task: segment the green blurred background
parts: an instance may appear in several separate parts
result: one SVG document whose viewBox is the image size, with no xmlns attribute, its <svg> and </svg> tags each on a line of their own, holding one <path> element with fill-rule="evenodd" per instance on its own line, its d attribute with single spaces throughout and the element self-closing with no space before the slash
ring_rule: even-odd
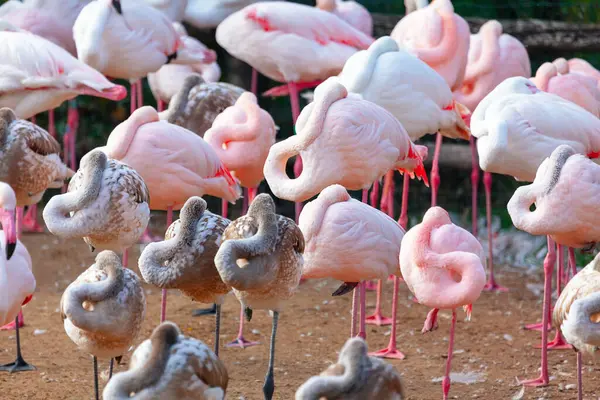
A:
<svg viewBox="0 0 600 400">
<path fill-rule="evenodd" d="M 600 23 L 600 0 L 545 0 L 541 1 L 527 0 L 481 0 L 475 1 L 461 0 L 453 2 L 456 12 L 465 17 L 478 17 L 490 19 L 528 19 L 533 18 L 581 23 Z M 125 100 L 118 103 L 87 97 L 79 97 L 77 101 L 81 118 L 77 143 L 78 157 L 97 146 L 103 145 L 111 130 L 129 114 L 129 101 Z M 438 203 L 462 216 L 464 225 L 469 223 L 471 203 L 470 172 L 444 169 L 440 172 L 442 181 Z M 214 31 L 198 31 L 186 25 L 190 34 L 197 37 L 207 45 L 218 52 L 218 61 L 223 71 L 222 80 L 234 83 L 249 89 L 250 83 L 250 67 L 230 57 L 214 40 Z M 267 98 L 259 98 L 261 106 L 271 114 L 279 128 L 278 139 L 284 139 L 293 133 L 292 120 L 288 98 L 271 99 Z M 503 228 L 509 227 L 511 223 L 506 210 L 506 204 L 518 184 L 511 178 L 494 176 L 493 191 L 493 213 L 501 218 Z M 578 53 L 554 52 L 551 49 L 530 53 L 533 74 L 541 63 L 561 57 L 580 57 L 588 60 L 598 68 L 600 67 L 600 54 L 592 53 Z M 430 191 L 421 184 L 412 183 L 410 195 L 410 215 L 420 217 L 430 204 Z M 403 0 L 358 0 L 372 12 L 401 16 L 405 13 Z M 57 127 L 60 135 L 65 128 L 67 107 L 66 102 L 56 113 Z M 144 104 L 157 106 L 145 81 L 144 86 Z M 290 202 L 278 202 L 279 211 L 291 216 L 294 210 Z M 261 76 L 259 82 L 259 93 L 277 84 Z M 396 214 L 399 214 L 401 182 L 400 177 L 396 175 Z M 47 123 L 46 114 L 37 116 L 37 123 L 45 127 Z M 484 207 L 483 186 L 480 182 L 480 207 Z M 307 0 L 299 0 L 296 2 L 313 5 L 315 1 Z M 209 202 L 209 206 L 219 208 L 215 199 Z M 434 137 L 427 137 L 425 141 L 432 141 Z M 267 190 L 264 182 L 260 190 Z M 128 87 L 128 82 L 118 82 Z M 305 105 L 302 98 L 301 106 Z M 0 0 L 0 5 L 6 1 Z"/>
</svg>

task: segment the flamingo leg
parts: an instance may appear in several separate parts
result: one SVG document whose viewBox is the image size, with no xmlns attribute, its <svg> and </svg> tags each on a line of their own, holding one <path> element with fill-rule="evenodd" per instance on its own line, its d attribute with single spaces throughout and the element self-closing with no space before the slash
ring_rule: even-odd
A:
<svg viewBox="0 0 600 400">
<path fill-rule="evenodd" d="M 297 86 L 295 82 L 288 82 L 289 94 L 292 112 L 294 128 L 298 117 L 300 113 L 299 98 L 298 90 Z M 294 175 L 296 179 L 302 172 L 302 160 L 300 155 L 298 154 L 295 159 L 294 166 Z M 302 202 L 295 202 L 295 220 L 298 224 L 298 220 L 302 207 Z"/>
<path fill-rule="evenodd" d="M 54 138 L 56 138 L 55 122 L 55 118 L 54 109 L 50 109 L 49 111 L 48 109 L 48 133 Z"/>
<path fill-rule="evenodd" d="M 582 377 L 582 354 L 578 350 L 577 355 L 577 378 L 578 396 L 578 400 L 583 400 L 583 396 Z"/>
<path fill-rule="evenodd" d="M 134 114 L 133 113 L 137 108 L 137 101 L 136 103 L 137 97 L 137 92 L 136 88 L 137 88 L 138 81 L 133 81 L 131 82 L 130 83 L 130 114 Z"/>
<path fill-rule="evenodd" d="M 257 95 L 258 89 L 258 72 L 256 69 L 252 68 L 251 83 L 251 92 L 255 95 Z"/>
<path fill-rule="evenodd" d="M 222 199 L 221 206 L 221 213 L 222 217 L 227 218 L 228 214 L 228 204 L 227 200 Z"/>
<path fill-rule="evenodd" d="M 143 86 L 142 79 L 139 79 L 137 82 L 137 107 L 140 108 L 144 105 L 143 102 Z"/>
<path fill-rule="evenodd" d="M 255 187 L 257 188 L 249 188 L 248 191 L 248 200 L 250 204 L 252 203 L 254 199 L 257 195 L 259 191 L 259 187 Z"/>
<path fill-rule="evenodd" d="M 95 400 L 99 400 L 99 387 L 98 374 L 98 370 L 97 357 L 93 356 L 94 379 L 95 399 Z"/>
<path fill-rule="evenodd" d="M 556 259 L 555 242 L 549 237 L 547 238 L 548 246 L 548 252 L 544 261 L 544 296 L 543 309 L 542 326 L 547 326 L 549 323 L 552 282 L 552 275 Z M 548 334 L 547 330 L 542 329 L 541 363 L 541 373 L 539 378 L 521 381 L 520 383 L 526 386 L 545 386 L 549 384 L 548 365 L 547 354 Z"/>
<path fill-rule="evenodd" d="M 353 291 L 352 305 L 351 316 L 351 329 L 350 336 L 351 338 L 356 336 L 356 322 L 357 316 L 358 304 L 359 287 L 355 287 Z"/>
<path fill-rule="evenodd" d="M 23 221 L 23 228 L 25 232 L 32 233 L 40 233 L 44 231 L 43 226 L 38 223 L 37 208 L 38 210 L 37 203 L 32 205 L 28 206 L 27 211 L 25 214 Z"/>
<path fill-rule="evenodd" d="M 216 304 L 215 321 L 215 334 L 214 353 L 218 358 L 219 352 L 220 330 L 221 312 L 221 306 L 220 304 Z"/>
<path fill-rule="evenodd" d="M 431 186 L 432 190 L 431 205 L 433 207 L 437 205 L 437 195 L 441 180 L 439 173 L 439 159 L 443 138 L 443 136 L 438 132 L 436 139 L 433 161 L 432 160 L 431 179 Z"/>
<path fill-rule="evenodd" d="M 451 384 L 450 376 L 451 364 L 453 353 L 455 329 L 457 317 L 455 308 L 452 311 L 452 318 L 449 336 L 448 354 L 447 358 L 446 363 L 445 375 L 442 381 L 443 395 L 443 399 L 447 400 Z"/>
<path fill-rule="evenodd" d="M 571 274 L 571 278 L 575 276 L 577 273 L 576 259 L 575 258 L 574 248 L 569 248 L 568 251 L 568 260 L 569 264 L 568 264 Z"/>
<path fill-rule="evenodd" d="M 226 345 L 226 347 L 238 347 L 243 349 L 247 347 L 253 346 L 259 344 L 259 342 L 252 342 L 247 340 L 243 337 L 244 323 L 244 318 L 245 318 L 243 305 L 241 305 L 240 310 L 240 321 L 238 335 L 236 339 Z"/>
<path fill-rule="evenodd" d="M 160 112 L 164 111 L 165 109 L 165 102 L 163 100 L 159 99 L 157 101 L 157 111 Z"/>
<path fill-rule="evenodd" d="M 478 193 L 479 171 L 478 158 L 476 146 L 474 137 L 470 135 L 470 143 L 472 159 L 472 171 L 471 175 L 472 193 L 472 233 L 476 238 L 478 234 L 478 209 L 477 211 L 478 203 Z"/>
<path fill-rule="evenodd" d="M 112 358 L 110 359 L 109 372 L 109 381 L 112 377 L 114 368 L 114 358 Z"/>
<path fill-rule="evenodd" d="M 557 280 L 557 298 L 559 298 L 561 293 L 562 282 L 564 266 L 564 252 L 565 246 L 558 245 L 558 257 Z M 563 337 L 560 329 L 557 328 L 555 338 L 547 344 L 547 348 L 550 350 L 572 349 L 572 346 L 565 341 Z M 538 348 L 541 346 L 536 346 L 534 347 Z"/>
<path fill-rule="evenodd" d="M 161 294 L 161 323 L 165 321 L 166 317 L 167 294 L 167 289 L 162 289 Z M 173 209 L 170 205 L 167 210 L 167 227 L 168 227 L 172 224 L 173 218 Z"/>
<path fill-rule="evenodd" d="M 279 314 L 277 311 L 273 311 L 272 334 L 271 333 L 270 352 L 268 370 L 263 387 L 264 400 L 272 400 L 275 388 L 274 381 L 274 370 L 275 348 L 275 344 Z"/>
<path fill-rule="evenodd" d="M 32 371 L 37 369 L 25 361 L 22 356 L 21 349 L 20 339 L 19 324 L 19 316 L 23 314 L 20 313 L 15 319 L 16 335 L 16 343 L 17 349 L 16 360 L 12 363 L 0 366 L 0 371 L 6 371 L 12 373 L 19 372 Z"/>
<path fill-rule="evenodd" d="M 489 275 L 489 279 L 483 290 L 501 292 L 506 292 L 508 289 L 497 284 L 495 280 L 493 266 L 494 268 L 493 255 L 493 244 L 491 198 L 492 178 L 491 173 L 484 172 L 484 183 L 486 199 L 487 232 L 488 234 L 488 253 Z"/>
</svg>

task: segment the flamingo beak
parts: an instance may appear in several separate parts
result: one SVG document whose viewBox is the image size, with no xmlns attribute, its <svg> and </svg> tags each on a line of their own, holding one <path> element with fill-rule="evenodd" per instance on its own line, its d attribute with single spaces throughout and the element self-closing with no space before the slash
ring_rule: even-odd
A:
<svg viewBox="0 0 600 400">
<path fill-rule="evenodd" d="M 5 247 L 6 251 L 6 259 L 10 260 L 16 249 L 17 244 L 17 240 L 15 218 L 15 210 L 0 210 L 0 221 L 4 230 L 6 243 Z"/>
</svg>

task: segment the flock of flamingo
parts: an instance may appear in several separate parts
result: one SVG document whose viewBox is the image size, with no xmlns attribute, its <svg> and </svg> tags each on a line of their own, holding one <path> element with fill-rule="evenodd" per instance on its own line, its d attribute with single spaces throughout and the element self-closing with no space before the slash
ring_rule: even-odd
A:
<svg viewBox="0 0 600 400">
<path fill-rule="evenodd" d="M 600 345 L 600 258 L 577 273 L 574 249 L 590 250 L 600 237 L 594 217 L 600 178 L 600 72 L 581 59 L 560 59 L 542 65 L 533 78 L 526 47 L 491 20 L 474 35 L 449 0 L 406 4 L 409 12 L 387 36 L 374 40 L 370 13 L 354 1 L 318 0 L 315 7 L 280 1 L 182 0 L 10 0 L 0 7 L 0 211 L 2 254 L 0 258 L 0 326 L 16 330 L 17 360 L 0 368 L 12 372 L 34 369 L 21 355 L 19 329 L 23 323 L 22 307 L 30 301 L 36 286 L 30 254 L 19 239 L 23 230 L 40 230 L 35 207 L 47 189 L 68 186 L 45 205 L 42 216 L 48 231 L 61 238 L 83 239 L 97 256 L 94 263 L 65 289 L 59 308 L 67 335 L 82 350 L 93 355 L 96 399 L 99 395 L 97 358 L 110 359 L 111 376 L 103 392 L 104 399 L 224 399 L 229 380 L 225 364 L 218 358 L 221 304 L 231 290 L 241 304 L 239 336 L 228 346 L 252 346 L 243 336 L 243 323 L 258 309 L 272 312 L 270 358 L 263 389 L 265 400 L 274 398 L 275 341 L 279 316 L 303 279 L 333 278 L 342 282 L 334 297 L 353 292 L 351 334 L 336 363 L 298 388 L 295 399 L 405 399 L 399 371 L 379 358 L 404 359 L 395 342 L 399 283 L 404 281 L 419 303 L 431 308 L 422 331 L 436 330 L 438 309 L 452 310 L 443 399 L 448 399 L 457 309 L 462 306 L 470 318 L 473 304 L 484 290 L 505 291 L 494 279 L 491 224 L 491 173 L 502 174 L 531 183 L 516 190 L 507 207 L 516 228 L 547 237 L 542 323 L 529 326 L 542 331 L 541 376 L 521 383 L 535 387 L 549 384 L 547 349 L 573 347 L 576 351 L 580 400 L 582 355 L 595 355 Z M 442 137 L 469 140 L 472 151 L 473 233 L 453 224 L 447 212 L 437 205 Z M 106 77 L 130 80 L 131 115 L 114 129 L 105 144 L 76 160 L 75 145 L 79 117 L 75 97 L 85 95 L 120 101 L 128 91 Z M 215 314 L 215 346 L 212 350 L 196 338 L 184 336 L 176 325 L 166 321 L 168 289 L 177 289 L 196 302 L 214 304 L 197 314 Z M 218 45 L 253 68 L 252 92 L 221 81 L 215 53 L 186 33 L 182 20 L 199 28 L 215 28 Z M 256 93 L 258 73 L 282 84 L 264 95 L 290 96 L 295 135 L 276 143 L 276 126 L 271 116 L 260 107 Z M 427 134 L 437 134 L 431 177 L 431 206 L 420 223 L 407 230 L 409 178 L 430 184 L 423 164 L 428 148 L 414 143 Z M 127 371 L 112 374 L 114 361 L 126 354 L 140 332 L 147 308 L 141 280 L 162 289 L 161 324 L 134 351 Z M 488 255 L 476 238 L 477 194 L 480 167 L 484 172 L 489 242 Z M 389 347 L 367 354 L 365 324 L 392 325 Z M 276 214 L 274 198 L 256 189 L 264 178 L 275 197 L 296 203 L 295 220 Z M 167 210 L 167 229 L 164 240 L 152 238 L 147 229 L 152 210 Z M 69 100 L 68 127 L 61 147 L 56 138 L 53 109 Z M 381 316 L 381 281 L 393 276 L 392 320 Z M 127 249 L 142 240 L 148 243 L 138 260 L 141 278 L 127 266 Z M 366 317 L 365 290 L 378 278 L 376 314 Z M 404 175 L 399 221 L 394 212 L 394 170 Z M 159 107 L 144 106 L 141 82 L 146 76 Z M 229 221 L 228 204 L 244 199 L 244 215 Z M 222 198 L 221 216 L 208 210 L 203 195 Z M 300 111 L 299 92 L 314 87 L 314 100 Z M 551 308 L 552 273 L 558 264 L 557 301 Z M 48 131 L 35 124 L 35 115 L 49 112 Z M 362 201 L 354 200 L 347 190 L 362 190 Z M 547 341 L 550 325 L 557 327 L 556 339 Z M 288 177 L 288 160 L 294 157 L 293 177 Z M 180 218 L 173 222 L 173 210 L 180 210 Z"/>
</svg>

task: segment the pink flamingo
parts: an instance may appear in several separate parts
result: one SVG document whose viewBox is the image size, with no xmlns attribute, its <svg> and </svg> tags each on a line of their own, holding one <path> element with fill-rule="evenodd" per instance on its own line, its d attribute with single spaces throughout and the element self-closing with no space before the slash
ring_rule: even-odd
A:
<svg viewBox="0 0 600 400">
<path fill-rule="evenodd" d="M 531 68 L 528 54 L 522 43 L 511 35 L 503 34 L 501 25 L 498 21 L 492 20 L 482 25 L 478 33 L 471 35 L 467 66 L 463 83 L 459 89 L 454 91 L 455 99 L 465 105 L 471 110 L 475 110 L 480 101 L 499 84 L 509 77 L 520 76 L 527 78 L 531 77 Z M 493 272 L 493 236 L 491 226 L 491 192 L 492 178 L 491 173 L 485 171 L 484 176 L 487 216 L 489 257 L 488 262 L 490 270 L 489 280 L 484 290 L 501 291 L 506 291 L 507 289 L 497 284 Z M 472 151 L 472 233 L 477 237 L 477 206 L 479 170 L 474 139 L 472 137 L 470 143 Z"/>
<path fill-rule="evenodd" d="M 148 188 L 150 195 L 149 209 L 167 211 L 167 226 L 172 224 L 172 211 L 180 209 L 191 196 L 213 195 L 234 203 L 241 195 L 239 185 L 219 159 L 212 147 L 201 138 L 184 128 L 160 120 L 157 111 L 147 106 L 137 110 L 125 121 L 116 127 L 110 135 L 104 150 L 108 156 L 131 166 L 141 175 Z M 161 321 L 164 321 L 166 309 L 166 290 L 163 290 Z"/>
<path fill-rule="evenodd" d="M 468 23 L 456 13 L 450 0 L 436 0 L 427 6 L 408 14 L 400 20 L 393 30 L 390 36 L 397 42 L 400 47 L 412 53 L 427 64 L 442 76 L 452 91 L 461 87 L 466 69 L 470 38 Z M 438 133 L 436 143 L 431 173 L 432 187 L 432 206 L 437 205 L 437 192 L 440 184 L 439 169 L 439 154 L 442 143 L 442 135 Z"/>
<path fill-rule="evenodd" d="M 480 167 L 485 171 L 509 175 L 523 181 L 534 181 L 536 172 L 546 157 L 550 156 L 555 149 L 562 144 L 569 144 L 576 152 L 597 160 L 600 146 L 600 119 L 577 105 L 558 96 L 540 91 L 530 80 L 520 77 L 514 77 L 506 80 L 499 85 L 482 100 L 472 116 L 471 125 L 473 135 L 478 138 L 477 146 L 480 157 Z M 523 382 L 524 384 L 537 386 L 549 383 L 546 354 L 549 316 L 550 310 L 550 301 L 551 275 L 556 258 L 554 241 L 548 237 L 548 253 L 544 262 L 545 284 L 542 330 L 542 372 L 539 378 Z M 558 341 L 550 346 L 561 346 L 560 337 Z"/>
<path fill-rule="evenodd" d="M 314 7 L 299 4 L 277 1 L 251 5 L 231 15 L 220 24 L 216 33 L 217 42 L 231 54 L 247 63 L 259 72 L 273 80 L 287 83 L 283 90 L 279 87 L 266 93 L 270 95 L 290 95 L 293 121 L 294 125 L 300 113 L 298 91 L 304 88 L 314 87 L 323 80 L 340 72 L 347 59 L 358 50 L 365 49 L 372 43 L 373 39 L 354 28 L 333 14 Z M 302 168 L 301 158 L 297 157 L 294 168 L 295 176 L 299 175 Z M 296 221 L 301 209 L 301 204 L 296 202 Z M 268 58 L 260 54 L 269 54 Z"/>
<path fill-rule="evenodd" d="M 32 273 L 32 260 L 26 248 L 17 238 L 17 234 L 15 213 L 17 205 L 17 199 L 15 193 L 8 184 L 0 181 L 0 222 L 2 226 L 0 233 L 0 240 L 2 252 L 0 256 L 0 290 L 2 294 L 0 301 L 0 325 L 5 325 L 12 322 L 16 328 L 16 338 L 17 350 L 15 362 L 0 366 L 0 370 L 15 372 L 35 370 L 35 368 L 24 361 L 21 352 L 20 343 L 19 326 L 22 326 L 21 317 L 21 307 L 27 304 L 31 299 L 35 290 L 36 284 L 35 278 Z"/>
<path fill-rule="evenodd" d="M 372 17 L 368 10 L 363 6 L 355 1 L 351 0 L 341 1 L 343 0 L 316 0 L 316 4 L 317 8 L 333 13 L 355 28 L 369 36 L 373 36 L 373 22 Z"/>
<path fill-rule="evenodd" d="M 345 282 L 331 295 L 336 296 L 344 294 L 357 287 L 361 281 L 371 279 L 384 279 L 391 274 L 399 277 L 400 273 L 398 259 L 404 231 L 394 219 L 372 207 L 351 198 L 344 187 L 340 185 L 333 185 L 324 189 L 316 199 L 306 204 L 300 216 L 299 226 L 303 233 L 306 244 L 304 256 L 303 277 L 308 279 L 331 278 Z M 365 296 L 364 285 L 359 285 L 361 300 L 360 306 L 361 314 L 359 336 L 366 338 L 365 323 Z M 404 359 L 404 355 L 393 346 L 378 355 L 390 358 Z M 397 293 L 395 293 L 393 307 L 392 337 L 395 345 L 396 327 L 396 311 Z M 353 301 L 351 337 L 355 335 L 356 306 Z"/>
<path fill-rule="evenodd" d="M 183 85 L 186 77 L 194 73 L 200 74 L 205 82 L 209 83 L 218 81 L 221 75 L 221 71 L 216 61 L 216 53 L 209 49 L 196 39 L 188 35 L 182 24 L 176 22 L 172 24 L 183 42 L 190 42 L 184 45 L 189 48 L 195 48 L 197 52 L 202 52 L 206 59 L 200 63 L 189 65 L 165 64 L 157 72 L 148 74 L 148 82 L 151 90 L 157 102 L 159 112 L 163 111 L 165 107 L 179 91 Z"/>
<path fill-rule="evenodd" d="M 473 304 L 479 297 L 485 285 L 486 279 L 484 266 L 486 258 L 482 246 L 472 234 L 452 223 L 447 212 L 439 207 L 432 207 L 425 213 L 422 223 L 413 227 L 405 234 L 400 251 L 400 265 L 403 277 L 410 290 L 416 297 L 420 303 L 434 309 L 428 314 L 422 333 L 436 329 L 438 309 L 452 309 L 452 314 L 445 374 L 442 383 L 444 400 L 448 398 L 451 383 L 450 372 L 453 351 L 455 327 L 457 317 L 455 308 L 463 306 L 470 320 Z"/>
<path fill-rule="evenodd" d="M 569 65 L 565 59 L 560 58 L 551 63 L 546 63 L 542 64 L 536 73 L 535 77 L 531 79 L 540 90 L 557 95 L 578 105 L 598 117 L 600 117 L 600 82 L 589 76 L 577 73 L 570 73 Z"/>
<path fill-rule="evenodd" d="M 357 96 L 349 95 L 345 87 L 334 78 L 330 78 L 315 89 L 315 100 L 303 109 L 296 126 L 297 134 L 272 146 L 264 168 L 264 175 L 272 191 L 277 197 L 292 201 L 304 201 L 317 194 L 326 187 L 337 183 L 351 190 L 368 189 L 373 182 L 392 169 L 409 172 L 428 183 L 422 160 L 423 146 L 415 146 L 402 126 L 389 112 L 373 103 L 361 99 Z M 285 173 L 285 166 L 287 159 L 298 154 L 305 160 L 302 173 L 297 179 L 289 179 Z"/>
</svg>

